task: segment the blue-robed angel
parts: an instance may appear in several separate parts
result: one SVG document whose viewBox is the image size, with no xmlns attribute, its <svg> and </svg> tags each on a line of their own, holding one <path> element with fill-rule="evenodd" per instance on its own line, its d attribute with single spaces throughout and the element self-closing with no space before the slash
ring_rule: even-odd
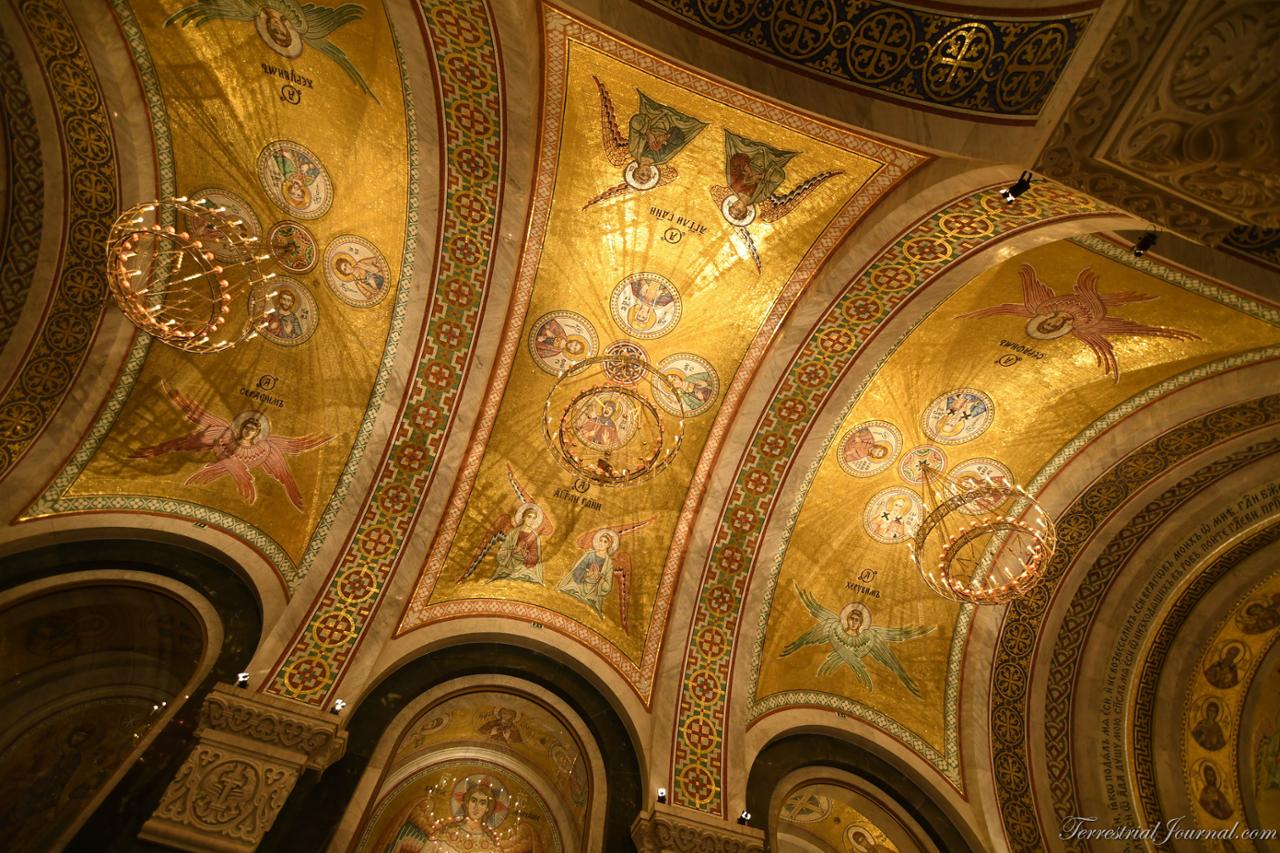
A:
<svg viewBox="0 0 1280 853">
<path fill-rule="evenodd" d="M 849 603 L 837 614 L 820 605 L 812 595 L 797 586 L 797 593 L 811 615 L 818 620 L 817 624 L 783 649 L 781 656 L 785 657 L 808 645 L 829 644 L 831 652 L 817 670 L 818 675 L 832 674 L 843 664 L 848 664 L 868 690 L 875 690 L 864 660 L 868 655 L 894 673 L 902 684 L 916 697 L 921 697 L 919 689 L 903 667 L 889 645 L 921 637 L 931 632 L 935 626 L 918 626 L 891 628 L 873 625 L 869 609 L 862 603 Z"/>
</svg>

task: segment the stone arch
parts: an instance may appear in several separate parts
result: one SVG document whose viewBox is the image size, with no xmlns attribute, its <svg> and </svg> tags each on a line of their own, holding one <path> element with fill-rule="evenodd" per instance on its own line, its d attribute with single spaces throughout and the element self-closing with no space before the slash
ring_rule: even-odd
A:
<svg viewBox="0 0 1280 853">
<path fill-rule="evenodd" d="M 102 703 L 119 694 L 137 703 L 154 694 L 150 711 L 120 761 L 88 796 L 80 815 L 67 823 L 57 843 L 94 844 L 104 838 L 128 838 L 136 836 L 146 816 L 181 763 L 206 694 L 217 681 L 231 681 L 249 660 L 261 632 L 261 618 L 250 588 L 223 563 L 207 555 L 178 545 L 154 543 L 144 553 L 128 541 L 104 539 L 32 547 L 0 558 L 0 607 L 5 613 L 32 603 L 56 614 L 67 614 L 74 629 L 77 617 L 98 624 L 102 619 L 80 606 L 88 601 L 101 612 L 101 602 L 113 602 L 124 617 L 109 637 L 73 642 L 63 660 L 91 662 L 103 668 L 103 678 L 84 686 L 82 700 Z M 183 635 L 198 645 L 181 670 L 164 662 L 170 640 L 152 629 L 157 613 L 173 624 L 184 623 Z M 49 708 L 48 722 L 74 714 L 68 697 L 58 698 L 56 689 L 32 698 Z M 57 631 L 37 634 L 53 642 L 66 639 Z M 125 808 L 140 802 L 144 808 Z M 135 688 L 126 680 L 132 673 Z"/>
<path fill-rule="evenodd" d="M 498 642 L 470 641 L 435 650 L 407 661 L 378 682 L 358 703 L 349 717 L 346 755 L 325 771 L 323 782 L 311 776 L 301 779 L 259 849 L 268 851 L 323 848 L 333 837 L 345 807 L 353 795 L 382 738 L 398 715 L 428 691 L 455 679 L 467 677 L 519 679 L 536 686 L 565 705 L 586 724 L 586 731 L 598 746 L 604 766 L 609 769 L 602 850 L 630 849 L 630 827 L 646 798 L 642 767 L 633 736 L 612 701 L 593 683 L 550 655 Z"/>
</svg>

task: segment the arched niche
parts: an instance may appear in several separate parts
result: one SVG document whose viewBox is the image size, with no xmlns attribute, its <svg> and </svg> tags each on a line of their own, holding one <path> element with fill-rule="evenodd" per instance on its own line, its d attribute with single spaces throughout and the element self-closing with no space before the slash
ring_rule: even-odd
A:
<svg viewBox="0 0 1280 853">
<path fill-rule="evenodd" d="M 428 691 L 400 712 L 383 736 L 353 798 L 332 848 L 361 851 L 414 849 L 429 839 L 463 838 L 484 848 L 533 849 L 545 852 L 601 849 L 608 778 L 598 745 L 580 717 L 552 693 L 520 679 L 495 676 L 474 676 L 451 681 Z"/>
<path fill-rule="evenodd" d="M 843 853 L 849 846 L 824 848 L 818 834 L 781 830 L 784 812 L 794 812 L 803 805 L 792 798 L 811 794 L 844 800 L 850 812 L 855 812 L 879 832 L 868 833 L 886 848 L 925 853 L 942 850 L 948 853 L 981 849 L 957 820 L 952 817 L 922 783 L 890 761 L 848 741 L 822 733 L 788 733 L 771 741 L 755 758 L 747 782 L 747 810 L 752 816 L 750 824 L 767 828 L 766 851 L 813 850 L 835 849 Z M 798 843 L 788 847 L 789 836 L 795 836 Z"/>
<path fill-rule="evenodd" d="M 240 576 L 222 561 L 177 545 L 116 540 L 85 540 L 21 549 L 0 559 L 0 713 L 5 729 L 0 736 L 0 765 L 22 774 L 27 781 L 0 794 L 0 822 L 10 842 L 24 833 L 16 818 L 33 811 L 43 828 L 7 850 L 107 849 L 105 840 L 128 847 L 186 756 L 205 695 L 218 681 L 233 681 L 254 653 L 263 627 L 258 602 Z M 39 764 L 21 764 L 32 743 L 38 744 Z"/>
<path fill-rule="evenodd" d="M 829 768 L 806 767 L 791 773 L 780 780 L 771 803 L 770 816 L 776 804 L 778 809 L 777 820 L 770 823 L 776 851 L 819 851 L 823 853 L 930 853 L 937 849 L 917 822 L 878 786 L 849 773 Z"/>
<path fill-rule="evenodd" d="M 325 770 L 322 778 L 308 773 L 299 782 L 258 849 L 262 851 L 350 850 L 358 826 L 344 819 L 350 806 L 360 814 L 371 799 L 384 762 L 389 758 L 393 742 L 385 737 L 400 726 L 407 708 L 410 719 L 433 701 L 434 689 L 469 676 L 481 684 L 496 685 L 516 680 L 581 722 L 581 741 L 595 744 L 607 777 L 602 812 L 590 820 L 601 823 L 599 835 L 589 835 L 590 850 L 624 851 L 635 849 L 629 830 L 641 808 L 643 785 L 638 749 L 618 710 L 594 683 L 565 664 L 532 650 L 493 642 L 469 642 L 437 650 L 406 662 L 373 687 L 350 712 L 347 747 L 343 758 Z M 427 788 L 438 780 L 422 783 Z"/>
</svg>

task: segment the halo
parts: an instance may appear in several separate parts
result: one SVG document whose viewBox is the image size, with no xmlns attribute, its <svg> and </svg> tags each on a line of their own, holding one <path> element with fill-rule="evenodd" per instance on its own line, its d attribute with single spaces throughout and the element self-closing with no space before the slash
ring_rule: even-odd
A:
<svg viewBox="0 0 1280 853">
<path fill-rule="evenodd" d="M 860 611 L 862 618 L 862 622 L 857 632 L 860 634 L 869 628 L 872 623 L 872 619 L 869 609 L 863 604 L 859 602 L 851 602 L 843 607 L 839 613 L 840 624 L 842 628 L 846 624 L 849 614 L 855 611 Z"/>
<path fill-rule="evenodd" d="M 532 509 L 535 514 L 535 526 L 540 527 L 544 520 L 544 512 L 537 504 L 530 502 L 525 502 L 520 505 L 515 512 L 514 517 L 517 525 L 519 525 L 524 514 L 528 509 Z"/>
<path fill-rule="evenodd" d="M 721 212 L 724 218 L 731 224 L 740 227 L 747 227 L 753 223 L 757 215 L 757 210 L 754 204 L 747 205 L 747 214 L 740 219 L 733 216 L 730 211 L 732 206 L 738 199 L 738 195 L 734 193 L 725 198 L 721 205 Z"/>
<path fill-rule="evenodd" d="M 1027 321 L 1026 330 L 1029 336 L 1037 340 L 1053 340 L 1065 336 L 1073 331 L 1074 323 L 1074 317 L 1068 314 L 1069 319 L 1058 328 L 1047 331 L 1042 330 L 1042 325 L 1048 320 L 1058 315 L 1067 312 L 1038 313 Z"/>
<path fill-rule="evenodd" d="M 259 11 L 254 20 L 257 32 L 266 45 L 275 52 L 287 58 L 297 58 L 302 52 L 305 45 L 292 20 L 286 15 L 277 11 L 264 7 Z M 271 11 L 275 11 L 280 19 L 284 21 L 289 31 L 291 39 L 288 45 L 281 45 L 272 38 L 267 28 L 266 22 Z"/>
<path fill-rule="evenodd" d="M 624 171 L 624 179 L 628 186 L 634 189 L 642 191 L 651 189 L 656 186 L 660 178 L 656 165 L 651 165 L 653 172 L 649 181 L 643 183 L 635 179 L 635 173 L 639 165 L 638 161 L 633 160 L 626 167 Z"/>
<path fill-rule="evenodd" d="M 254 446 L 267 439 L 270 434 L 270 423 L 266 413 L 252 410 L 239 413 L 232 421 L 230 427 L 233 437 L 238 440 L 242 427 L 248 420 L 252 419 L 258 422 L 260 430 L 253 442 Z"/>
<path fill-rule="evenodd" d="M 592 548 L 598 550 L 606 550 L 611 557 L 616 552 L 619 546 L 619 537 L 617 533 L 611 529 L 606 528 L 596 532 L 592 539 Z M 607 549 L 603 543 L 611 539 L 612 543 Z"/>
</svg>

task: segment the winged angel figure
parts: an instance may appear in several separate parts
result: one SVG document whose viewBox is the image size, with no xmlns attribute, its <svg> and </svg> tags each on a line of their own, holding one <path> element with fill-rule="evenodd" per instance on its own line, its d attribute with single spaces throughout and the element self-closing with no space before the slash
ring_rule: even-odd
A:
<svg viewBox="0 0 1280 853">
<path fill-rule="evenodd" d="M 288 465 L 287 457 L 314 449 L 332 440 L 336 436 L 313 434 L 297 437 L 271 436 L 267 415 L 256 411 L 243 412 L 229 420 L 210 413 L 192 399 L 162 382 L 162 387 L 171 402 L 197 429 L 183 436 L 138 450 L 132 454 L 132 458 L 151 458 L 175 452 L 213 452 L 214 459 L 185 480 L 185 485 L 201 485 L 228 476 L 232 478 L 242 498 L 252 505 L 257 500 L 254 470 L 261 469 L 281 485 L 296 508 L 303 509 L 302 496 Z"/>
<path fill-rule="evenodd" d="M 1108 308 L 1135 302 L 1149 301 L 1158 297 L 1133 291 L 1107 294 L 1098 293 L 1099 276 L 1089 267 L 1079 273 L 1072 295 L 1059 295 L 1040 279 L 1031 264 L 1023 264 L 1019 271 L 1023 294 L 1023 304 L 1007 303 L 958 315 L 956 319 L 1009 315 L 1028 318 L 1026 325 L 1027 335 L 1038 340 L 1052 340 L 1070 333 L 1093 351 L 1097 365 L 1117 382 L 1120 371 L 1109 336 L 1118 335 L 1157 337 L 1178 340 L 1200 340 L 1200 336 L 1191 332 L 1173 328 L 1149 326 L 1124 318 L 1107 315 Z"/>
<path fill-rule="evenodd" d="M 591 530 L 579 536 L 575 543 L 585 552 L 571 571 L 564 576 L 557 586 L 558 590 L 582 601 L 603 617 L 604 603 L 612 589 L 616 577 L 619 590 L 619 605 L 620 621 L 624 632 L 629 632 L 629 597 L 631 566 L 630 556 L 620 548 L 621 537 L 646 526 L 653 521 L 652 517 L 642 521 Z"/>
<path fill-rule="evenodd" d="M 539 584 L 543 584 L 543 543 L 555 530 L 554 520 L 529 494 L 516 477 L 513 468 L 507 464 L 507 478 L 519 503 L 513 511 L 500 514 L 491 524 L 480 548 L 468 567 L 455 583 L 461 584 L 472 576 L 492 549 L 496 546 L 495 559 L 496 567 L 488 582 L 505 579 L 524 581 Z"/>
<path fill-rule="evenodd" d="M 300 3 L 295 0 L 198 0 L 173 13 L 165 22 L 165 26 L 176 24 L 184 27 L 191 23 L 199 27 L 216 20 L 253 21 L 258 34 L 270 49 L 287 58 L 297 58 L 307 45 L 323 53 L 339 65 L 365 94 L 377 100 L 361 74 L 342 49 L 329 40 L 328 36 L 343 25 L 361 19 L 365 7 L 352 2 L 331 8 L 312 3 Z"/>
<path fill-rule="evenodd" d="M 623 167 L 623 182 L 607 188 L 585 204 L 583 210 L 629 190 L 646 191 L 676 180 L 679 171 L 669 161 L 708 125 L 654 100 L 638 89 L 639 109 L 629 120 L 626 137 L 619 131 L 614 106 L 608 89 L 598 77 L 593 77 L 599 92 L 601 115 L 601 143 L 606 158 L 613 166 Z"/>
<path fill-rule="evenodd" d="M 780 150 L 764 143 L 747 139 L 726 129 L 724 133 L 726 149 L 726 178 L 728 186 L 714 185 L 709 188 L 712 198 L 725 218 L 744 241 L 759 273 L 761 266 L 761 259 L 748 227 L 758 219 L 770 223 L 785 217 L 804 201 L 816 188 L 831 178 L 843 174 L 841 170 L 825 171 L 808 178 L 792 189 L 780 195 L 775 193 L 786 178 L 785 165 L 800 152 Z"/>
<path fill-rule="evenodd" d="M 921 695 L 917 686 L 905 670 L 889 645 L 924 636 L 934 630 L 934 626 L 918 626 L 891 628 L 873 625 L 869 609 L 862 603 L 849 603 L 837 614 L 822 606 L 806 591 L 797 586 L 796 590 L 811 615 L 818 620 L 817 624 L 783 649 L 781 656 L 785 657 L 808 645 L 828 644 L 833 649 L 817 670 L 818 675 L 832 674 L 843 664 L 848 664 L 868 690 L 875 690 L 864 660 L 868 655 L 893 672 L 906 689 L 919 699 Z"/>
</svg>

